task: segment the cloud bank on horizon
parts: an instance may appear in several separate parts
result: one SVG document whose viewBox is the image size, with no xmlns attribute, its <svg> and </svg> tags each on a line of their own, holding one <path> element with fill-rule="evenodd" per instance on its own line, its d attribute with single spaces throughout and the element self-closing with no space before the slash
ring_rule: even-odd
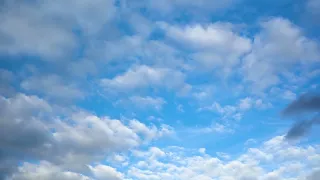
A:
<svg viewBox="0 0 320 180">
<path fill-rule="evenodd" d="M 35 179 L 52 180 L 203 180 L 318 180 L 320 176 L 320 146 L 319 142 L 320 114 L 320 25 L 317 18 L 320 11 L 320 0 L 293 1 L 285 0 L 228 0 L 224 1 L 212 0 L 165 0 L 161 1 L 143 0 L 73 0 L 65 1 L 33 0 L 29 1 L 5 0 L 0 5 L 0 180 L 31 180 Z"/>
</svg>

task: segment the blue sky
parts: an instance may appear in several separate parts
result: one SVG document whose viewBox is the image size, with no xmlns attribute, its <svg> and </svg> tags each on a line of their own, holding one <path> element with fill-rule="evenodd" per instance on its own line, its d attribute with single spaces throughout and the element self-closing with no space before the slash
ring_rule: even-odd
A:
<svg viewBox="0 0 320 180">
<path fill-rule="evenodd" d="M 266 180 L 316 180 L 320 175 L 319 113 L 320 63 L 320 24 L 318 18 L 320 14 L 320 0 L 263 0 L 259 1 L 249 0 L 161 0 L 76 0 L 62 1 L 32 0 L 28 1 L 6 0 L 0 6 L 0 107 L 0 179 L 11 180 L 52 179 L 71 180 L 75 179 L 92 180 Z"/>
</svg>

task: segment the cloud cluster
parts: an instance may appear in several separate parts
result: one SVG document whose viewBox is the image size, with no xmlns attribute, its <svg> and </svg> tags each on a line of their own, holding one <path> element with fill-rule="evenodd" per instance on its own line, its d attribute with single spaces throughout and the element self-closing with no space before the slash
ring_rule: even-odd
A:
<svg viewBox="0 0 320 180">
<path fill-rule="evenodd" d="M 1 103 L 1 136 L 0 140 L 1 146 L 0 150 L 1 154 L 1 161 L 0 165 L 1 169 L 1 174 L 11 173 L 15 169 L 8 169 L 9 167 L 16 168 L 19 161 L 25 158 L 39 160 L 50 161 L 49 165 L 45 163 L 44 168 L 52 169 L 46 177 L 50 177 L 50 173 L 54 174 L 54 168 L 48 168 L 48 166 L 58 166 L 57 168 L 79 172 L 88 172 L 95 167 L 87 168 L 90 163 L 104 157 L 106 153 L 125 151 L 137 147 L 143 143 L 147 143 L 157 138 L 171 134 L 173 130 L 170 126 L 162 125 L 159 129 L 155 126 L 147 126 L 137 120 L 130 120 L 126 123 L 116 119 L 112 119 L 108 117 L 99 117 L 83 111 L 73 112 L 69 114 L 63 114 L 59 117 L 55 108 L 50 105 L 44 100 L 36 96 L 28 96 L 24 94 L 18 94 L 11 98 L 6 98 L 1 96 L 0 105 Z M 26 168 L 30 168 L 27 163 Z"/>
<path fill-rule="evenodd" d="M 318 170 L 317 158 L 319 158 L 319 148 L 316 146 L 300 147 L 288 144 L 283 136 L 278 136 L 267 141 L 257 148 L 250 148 L 243 154 L 233 160 L 224 160 L 208 155 L 202 149 L 199 154 L 196 150 L 190 154 L 187 149 L 179 147 L 173 147 L 162 149 L 153 147 L 144 153 L 139 153 L 138 162 L 131 165 L 127 175 L 131 178 L 143 180 L 146 179 L 158 180 L 163 179 L 169 180 L 174 179 L 183 179 L 192 180 L 194 179 L 209 180 L 217 179 L 222 180 L 246 180 L 250 179 L 263 180 L 281 180 L 286 179 L 311 180 L 315 177 Z M 274 167 L 271 169 L 267 167 Z"/>
<path fill-rule="evenodd" d="M 73 32 L 74 28 L 79 28 L 85 34 L 90 34 L 95 33 L 102 29 L 103 25 L 109 21 L 115 12 L 116 9 L 112 0 L 108 0 L 88 1 L 89 0 L 74 1 L 74 0 L 66 2 L 60 0 L 55 2 L 38 0 L 30 2 L 22 2 L 18 0 L 11 1 L 5 0 L 2 4 L 0 18 L 0 34 L 1 41 L 0 48 L 0 52 L 11 55 L 18 55 L 20 54 L 43 57 L 43 59 L 58 60 L 62 58 L 71 57 L 71 53 L 77 48 L 78 38 Z"/>
<path fill-rule="evenodd" d="M 265 89 L 280 82 L 280 74 L 286 72 L 287 68 L 297 65 L 308 65 L 308 63 L 318 61 L 320 56 L 319 46 L 317 42 L 304 36 L 303 31 L 287 19 L 281 18 L 272 18 L 261 23 L 261 32 L 255 35 L 251 51 L 244 59 L 244 62 L 242 66 L 244 77 L 247 81 L 251 82 L 256 91 L 260 91 Z"/>
</svg>

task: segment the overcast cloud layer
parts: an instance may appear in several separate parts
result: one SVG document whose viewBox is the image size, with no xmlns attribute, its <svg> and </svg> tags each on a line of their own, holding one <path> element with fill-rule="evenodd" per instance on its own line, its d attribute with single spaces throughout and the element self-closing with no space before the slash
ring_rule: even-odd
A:
<svg viewBox="0 0 320 180">
<path fill-rule="evenodd" d="M 73 0 L 65 1 L 33 0 L 29 1 L 5 0 L 0 5 L 0 180 L 178 180 L 318 180 L 320 176 L 320 146 L 319 142 L 320 108 L 320 26 L 317 19 L 320 9 L 320 0 L 293 1 L 285 0 L 264 0 L 260 1 L 244 0 L 197 0 L 165 0 L 161 1 L 143 0 Z"/>
</svg>

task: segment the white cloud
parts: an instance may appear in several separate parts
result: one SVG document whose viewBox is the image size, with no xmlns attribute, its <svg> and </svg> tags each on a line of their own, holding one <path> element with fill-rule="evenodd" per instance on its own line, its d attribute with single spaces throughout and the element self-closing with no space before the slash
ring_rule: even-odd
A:
<svg viewBox="0 0 320 180">
<path fill-rule="evenodd" d="M 151 40 L 147 39 L 141 35 L 135 35 L 131 36 L 125 36 L 115 40 L 106 41 L 102 49 L 99 49 L 96 54 L 101 54 L 103 60 L 114 62 L 122 61 L 129 62 L 138 62 L 139 64 L 156 65 L 160 67 L 177 67 L 185 69 L 186 65 L 181 57 L 181 53 L 176 49 L 172 47 L 163 41 L 159 40 Z M 121 62 L 120 67 L 122 63 Z"/>
<path fill-rule="evenodd" d="M 89 167 L 93 173 L 94 177 L 98 178 L 96 179 L 99 180 L 122 180 L 124 179 L 124 175 L 116 170 L 116 169 L 106 165 L 98 164 L 100 165 L 94 166 L 89 166 Z"/>
<path fill-rule="evenodd" d="M 211 100 L 212 100 L 213 95 L 215 91 L 215 87 L 212 85 L 204 85 L 206 86 L 200 85 L 202 86 L 193 86 L 193 91 L 192 95 L 197 101 L 201 103 L 203 102 L 207 102 Z"/>
<path fill-rule="evenodd" d="M 226 159 L 227 160 L 231 158 L 229 154 L 221 152 L 217 152 L 217 154 L 216 152 L 217 156 L 223 159 Z"/>
<path fill-rule="evenodd" d="M 17 172 L 10 177 L 11 180 L 32 180 L 36 179 L 47 180 L 57 180 L 55 179 L 64 180 L 92 180 L 92 178 L 90 178 L 81 174 L 76 173 L 74 172 L 66 171 L 62 169 L 58 166 L 54 165 L 49 162 L 45 161 L 42 161 L 38 164 L 24 163 L 20 168 L 19 166 L 18 172 Z"/>
<path fill-rule="evenodd" d="M 206 149 L 204 148 L 200 148 L 198 151 L 203 154 L 205 154 L 206 153 Z"/>
<path fill-rule="evenodd" d="M 285 142 L 283 136 L 278 136 L 265 142 L 258 148 L 251 148 L 237 158 L 232 160 L 228 159 L 228 155 L 226 161 L 203 153 L 201 156 L 195 155 L 199 153 L 195 152 L 190 152 L 183 148 L 170 148 L 161 150 L 166 154 L 165 158 L 161 157 L 155 157 L 151 159 L 147 155 L 139 156 L 143 159 L 139 162 L 143 162 L 146 166 L 140 166 L 136 163 L 131 164 L 128 174 L 128 178 L 149 179 L 153 179 L 157 180 L 164 179 L 168 180 L 179 179 L 193 180 L 198 179 L 244 180 L 251 179 L 265 180 L 284 179 L 288 180 L 295 179 L 299 179 L 299 177 L 307 177 L 310 168 L 317 168 L 314 166 L 310 165 L 308 158 L 320 153 L 320 148 L 316 149 L 317 146 L 305 146 L 291 145 Z M 290 158 L 282 157 L 286 154 L 290 154 Z M 142 151 L 140 154 L 150 153 L 148 151 L 144 153 Z M 313 177 L 318 173 L 315 170 Z M 219 154 L 225 156 L 224 152 Z M 203 148 L 199 151 L 203 152 Z M 312 178 L 311 174 L 308 178 Z"/>
<path fill-rule="evenodd" d="M 177 106 L 177 110 L 180 112 L 184 112 L 184 109 L 182 104 L 180 104 Z"/>
<path fill-rule="evenodd" d="M 158 129 L 156 126 L 152 125 L 151 127 L 148 127 L 144 124 L 136 120 L 131 120 L 129 124 L 130 128 L 135 132 L 138 134 L 143 134 L 147 141 L 149 141 L 153 139 L 157 139 L 157 138 L 169 135 L 171 135 L 174 133 L 173 128 L 167 125 L 160 125 L 162 126 Z"/>
<path fill-rule="evenodd" d="M 314 41 L 304 36 L 302 30 L 298 27 L 290 22 L 289 20 L 281 18 L 274 18 L 261 23 L 262 31 L 255 36 L 252 51 L 244 58 L 243 71 L 245 80 L 249 81 L 253 87 L 253 92 L 258 93 L 270 87 L 279 83 L 280 81 L 279 75 L 287 71 L 295 65 L 307 66 L 313 62 L 318 61 L 320 56 L 319 45 Z"/>
<path fill-rule="evenodd" d="M 73 123 L 68 123 L 63 120 L 58 120 L 54 125 L 55 131 L 53 134 L 55 138 L 58 143 L 65 146 L 64 149 L 73 149 L 73 151 L 81 151 L 86 150 L 93 151 L 101 151 L 99 152 L 108 151 L 121 150 L 133 147 L 138 146 L 140 142 L 140 137 L 136 134 L 134 130 L 128 127 L 120 121 L 115 119 L 111 119 L 108 117 L 104 117 L 100 118 L 96 116 L 90 114 L 84 113 L 78 113 L 73 115 L 71 119 L 68 120 Z"/>
<path fill-rule="evenodd" d="M 64 81 L 62 77 L 57 75 L 49 75 L 47 76 L 33 76 L 22 81 L 21 86 L 23 88 L 26 90 L 30 91 L 39 92 L 53 98 L 64 99 L 68 99 L 83 98 L 84 94 L 76 84 L 69 83 L 65 82 Z"/>
<path fill-rule="evenodd" d="M 283 98 L 289 100 L 295 100 L 296 98 L 296 94 L 289 90 L 286 90 L 283 95 Z"/>
<path fill-rule="evenodd" d="M 178 71 L 172 69 L 151 67 L 145 65 L 136 66 L 131 68 L 126 72 L 111 79 L 101 79 L 100 83 L 106 90 L 115 91 L 125 92 L 137 89 L 147 88 L 151 88 L 164 87 L 170 89 L 176 89 L 182 92 L 187 91 L 192 87 L 185 83 L 185 75 Z"/>
<path fill-rule="evenodd" d="M 12 55 L 26 54 L 27 55 L 36 55 L 44 58 L 45 59 L 56 60 L 69 56 L 77 46 L 77 39 L 72 31 L 74 27 L 79 27 L 84 33 L 91 34 L 100 30 L 104 24 L 110 20 L 115 12 L 115 8 L 112 0 L 105 0 L 91 1 L 85 0 L 77 1 L 73 0 L 67 2 L 59 0 L 54 2 L 48 1 L 35 1 L 31 2 L 11 1 L 5 1 L 4 4 L 7 10 L 1 11 L 0 20 L 0 32 L 5 40 L 0 43 L 0 52 Z"/>
<path fill-rule="evenodd" d="M 269 102 L 265 102 L 261 99 L 257 99 L 254 103 L 255 107 L 259 109 L 263 109 L 272 108 L 273 107 L 271 103 Z"/>
<path fill-rule="evenodd" d="M 49 129 L 44 122 L 41 121 L 41 118 L 52 111 L 52 107 L 45 101 L 35 96 L 27 96 L 23 94 L 18 94 L 11 98 L 7 98 L 0 96 L 0 112 L 1 116 L 0 127 L 0 150 L 4 152 L 10 152 L 15 151 L 16 154 L 28 154 L 31 156 L 36 156 L 40 155 L 40 151 L 35 150 L 33 151 L 31 150 L 35 148 L 40 150 L 44 147 L 46 143 L 50 143 L 52 138 L 49 133 Z M 14 159 L 14 156 L 8 154 L 8 157 Z M 3 156 L 3 159 L 6 160 L 6 156 Z M 46 119 L 50 122 L 50 117 Z"/>
<path fill-rule="evenodd" d="M 5 170 L 8 172 L 1 172 L 2 175 L 11 172 L 18 164 L 16 157 L 26 156 L 40 160 L 49 161 L 52 165 L 60 168 L 63 172 L 67 169 L 76 173 L 89 171 L 87 164 L 100 160 L 104 157 L 105 153 L 123 152 L 154 140 L 171 134 L 174 132 L 172 127 L 162 124 L 158 127 L 154 125 L 149 127 L 137 120 L 130 120 L 126 123 L 116 119 L 112 119 L 108 117 L 98 117 L 89 113 L 80 110 L 60 113 L 53 108 L 45 101 L 35 96 L 29 96 L 22 94 L 18 94 L 14 97 L 10 98 L 1 97 L 0 102 L 1 109 L 0 112 L 2 118 L 0 122 L 0 127 L 1 131 L 0 142 L 5 144 L 0 145 L 0 151 L 13 153 L 2 157 L 3 161 L 0 163 L 0 167 L 12 166 L 11 170 L 9 167 L 0 170 Z"/>
<path fill-rule="evenodd" d="M 242 110 L 248 110 L 252 107 L 252 103 L 253 103 L 251 98 L 247 97 L 245 98 L 240 100 L 239 105 L 239 109 Z"/>
<path fill-rule="evenodd" d="M 240 63 L 240 57 L 251 49 L 251 40 L 245 37 L 242 37 L 235 32 L 231 24 L 223 23 L 214 23 L 216 24 L 202 25 L 194 25 L 190 26 L 182 27 L 173 26 L 165 24 L 163 26 L 166 31 L 169 38 L 172 39 L 178 43 L 184 48 L 190 49 L 193 52 L 191 56 L 194 60 L 200 64 L 202 68 L 209 69 L 217 68 L 218 67 L 222 67 L 222 73 L 230 73 L 232 68 L 236 65 Z"/>
</svg>

